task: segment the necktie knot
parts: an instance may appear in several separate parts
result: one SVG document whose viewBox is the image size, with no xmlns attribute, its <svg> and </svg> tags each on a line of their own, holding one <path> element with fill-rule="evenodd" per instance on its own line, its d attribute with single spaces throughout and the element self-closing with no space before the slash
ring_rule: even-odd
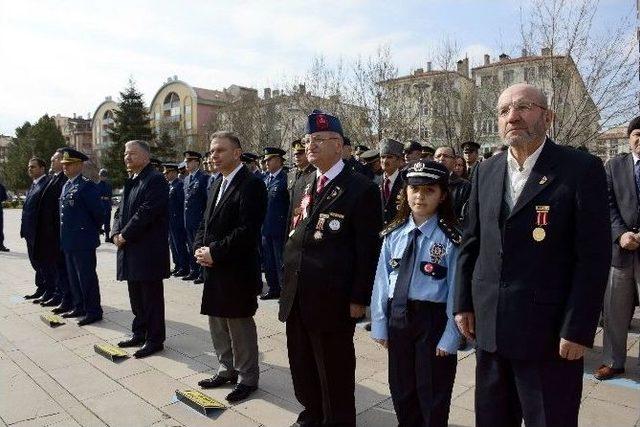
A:
<svg viewBox="0 0 640 427">
<path fill-rule="evenodd" d="M 325 175 L 321 175 L 318 180 L 316 191 L 318 193 L 320 193 L 322 191 L 328 180 L 328 179 Z"/>
</svg>

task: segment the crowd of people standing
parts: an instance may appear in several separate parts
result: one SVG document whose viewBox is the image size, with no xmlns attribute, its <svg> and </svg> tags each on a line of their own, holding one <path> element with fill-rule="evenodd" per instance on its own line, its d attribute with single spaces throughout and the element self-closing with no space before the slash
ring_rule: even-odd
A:
<svg viewBox="0 0 640 427">
<path fill-rule="evenodd" d="M 248 398 L 259 385 L 257 329 L 253 318 L 260 299 L 279 299 L 279 319 L 286 324 L 287 348 L 295 395 L 303 407 L 294 426 L 356 425 L 354 329 L 370 307 L 371 337 L 389 352 L 389 386 L 399 425 L 447 426 L 458 351 L 476 348 L 476 423 L 484 426 L 577 426 L 585 350 L 592 346 L 600 316 L 604 326 L 604 361 L 594 375 L 603 381 L 624 372 L 626 334 L 637 296 L 638 278 L 640 163 L 640 117 L 629 123 L 630 154 L 617 157 L 604 166 L 596 156 L 558 144 L 546 135 L 554 115 L 543 92 L 531 85 L 517 83 L 500 95 L 496 113 L 500 136 L 507 148 L 481 161 L 478 143 L 466 141 L 459 156 L 452 147 L 429 147 L 415 141 L 382 140 L 376 149 L 350 143 L 337 116 L 315 109 L 307 118 L 304 135 L 290 144 L 295 167 L 285 170 L 285 149 L 267 146 L 262 155 L 244 152 L 238 135 L 224 131 L 213 134 L 207 154 L 185 150 L 183 163 L 161 163 L 153 160 L 147 141 L 128 141 L 123 156 L 129 175 L 111 224 L 111 191 L 105 170 L 98 185 L 81 175 L 85 155 L 67 146 L 52 155 L 49 174 L 43 159 L 31 158 L 27 170 L 33 181 L 24 204 L 21 230 L 35 274 L 36 293 L 26 296 L 66 317 L 78 317 L 80 326 L 101 320 L 100 291 L 95 269 L 100 232 L 117 247 L 117 280 L 127 281 L 133 319 L 131 336 L 117 345 L 138 348 L 133 356 L 140 358 L 162 351 L 165 335 L 163 280 L 171 275 L 203 285 L 201 314 L 206 315 L 219 367 L 215 375 L 198 383 L 203 389 L 235 384 L 227 399 L 231 403 Z"/>
</svg>

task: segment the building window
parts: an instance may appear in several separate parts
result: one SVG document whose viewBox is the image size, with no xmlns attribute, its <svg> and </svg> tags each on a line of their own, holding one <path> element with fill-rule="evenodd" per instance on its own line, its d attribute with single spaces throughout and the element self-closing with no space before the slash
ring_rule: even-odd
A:
<svg viewBox="0 0 640 427">
<path fill-rule="evenodd" d="M 548 78 L 549 76 L 549 67 L 545 65 L 538 67 L 538 74 L 539 78 Z"/>
<path fill-rule="evenodd" d="M 173 121 L 179 119 L 180 115 L 180 99 L 178 95 L 174 92 L 170 92 L 165 98 L 163 105 L 163 115 Z"/>
<path fill-rule="evenodd" d="M 535 67 L 526 67 L 524 70 L 524 78 L 526 82 L 530 82 L 534 80 L 535 80 L 536 76 L 535 75 L 535 71 L 536 71 Z"/>
<path fill-rule="evenodd" d="M 503 83 L 506 85 L 510 85 L 513 83 L 514 79 L 514 70 L 507 70 L 503 71 Z"/>
</svg>

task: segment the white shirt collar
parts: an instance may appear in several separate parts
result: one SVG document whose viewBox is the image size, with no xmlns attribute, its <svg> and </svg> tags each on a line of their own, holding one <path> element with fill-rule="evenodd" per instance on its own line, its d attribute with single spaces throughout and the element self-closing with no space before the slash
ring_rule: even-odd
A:
<svg viewBox="0 0 640 427">
<path fill-rule="evenodd" d="M 33 184 L 36 184 L 40 182 L 46 175 L 47 174 L 44 174 L 42 175 L 33 181 Z"/>
<path fill-rule="evenodd" d="M 279 169 L 275 172 L 270 174 L 272 178 L 275 178 L 282 170 L 282 168 Z"/>
<path fill-rule="evenodd" d="M 384 178 L 388 178 L 390 183 L 390 187 L 393 187 L 395 181 L 399 174 L 399 169 L 396 169 L 396 171 L 388 177 L 384 177 L 383 175 L 383 180 L 384 182 Z"/>
<path fill-rule="evenodd" d="M 639 160 L 640 162 L 640 157 L 634 152 L 632 152 L 633 160 L 634 166 Z"/>
<path fill-rule="evenodd" d="M 521 170 L 520 166 L 518 162 L 512 154 L 510 147 L 507 151 L 507 161 L 510 171 L 515 172 L 513 171 L 525 172 L 528 174 L 532 169 L 536 162 L 546 142 L 545 140 L 525 161 L 523 165 Z"/>
<path fill-rule="evenodd" d="M 340 159 L 327 171 L 325 173 L 321 173 L 320 170 L 316 170 L 316 177 L 319 178 L 323 175 L 328 179 L 327 183 L 334 179 L 343 169 L 344 167 L 344 160 Z"/>
<path fill-rule="evenodd" d="M 223 175 L 223 180 L 226 180 L 227 184 L 228 185 L 233 179 L 238 172 L 242 169 L 243 165 L 243 163 L 240 163 L 233 171 L 226 176 Z"/>
</svg>

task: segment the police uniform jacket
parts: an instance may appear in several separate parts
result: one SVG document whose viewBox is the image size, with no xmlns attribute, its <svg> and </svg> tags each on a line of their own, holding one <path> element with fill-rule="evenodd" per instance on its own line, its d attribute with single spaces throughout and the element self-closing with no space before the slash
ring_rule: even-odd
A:
<svg viewBox="0 0 640 427">
<path fill-rule="evenodd" d="M 213 184 L 205 215 L 196 235 L 194 247 L 198 248 L 204 246 L 208 246 L 213 260 L 213 266 L 204 268 L 204 285 L 201 309 L 201 314 L 220 317 L 233 318 L 249 317 L 254 315 L 257 309 L 257 301 L 256 290 L 261 282 L 259 247 L 261 226 L 265 216 L 267 201 L 265 185 L 261 179 L 242 166 L 230 182 L 217 205 L 216 200 L 223 180 L 219 179 Z"/>
<path fill-rule="evenodd" d="M 382 227 L 381 202 L 379 188 L 363 175 L 356 172 L 345 165 L 341 172 L 329 182 L 320 194 L 315 194 L 316 180 L 315 173 L 297 181 L 293 191 L 290 218 L 295 214 L 307 192 L 314 195 L 308 216 L 291 229 L 284 251 L 284 277 L 280 300 L 279 320 L 286 321 L 296 300 L 300 307 L 300 314 L 307 328 L 322 331 L 348 330 L 353 324 L 350 315 L 350 303 L 369 305 L 376 265 L 381 243 L 379 236 Z"/>
<path fill-rule="evenodd" d="M 69 180 L 66 185 L 66 191 L 64 184 L 60 200 L 60 242 L 63 252 L 84 251 L 95 250 L 99 245 L 99 233 L 103 220 L 103 211 L 98 189 L 95 183 L 82 175 L 78 175 L 73 180 Z"/>
<path fill-rule="evenodd" d="M 406 222 L 385 236 L 378 262 L 371 304 L 371 334 L 374 339 L 388 340 L 388 324 L 387 309 L 389 300 L 393 298 L 402 256 L 410 240 L 410 233 L 417 227 L 422 233 L 417 240 L 416 258 L 408 295 L 409 300 L 436 302 L 445 304 L 448 321 L 443 334 L 439 339 L 437 347 L 455 355 L 461 343 L 461 335 L 457 328 L 452 314 L 454 281 L 457 258 L 457 244 L 444 232 L 438 215 L 435 215 L 418 227 L 412 217 L 408 218 Z"/>
<path fill-rule="evenodd" d="M 605 166 L 607 180 L 609 208 L 609 213 L 611 221 L 612 241 L 612 266 L 622 268 L 630 266 L 633 262 L 633 256 L 638 251 L 630 251 L 622 248 L 619 243 L 620 237 L 626 232 L 638 233 L 640 224 L 640 208 L 634 166 L 634 158 L 632 154 L 628 153 L 612 158 Z"/>
<path fill-rule="evenodd" d="M 183 180 L 176 178 L 169 183 L 169 196 L 168 202 L 169 224 L 170 229 L 176 231 L 182 230 L 184 233 L 184 195 Z"/>
<path fill-rule="evenodd" d="M 586 153 L 557 145 L 548 138 L 518 199 L 510 211 L 504 200 L 503 192 L 507 170 L 507 152 L 499 154 L 479 164 L 474 177 L 466 226 L 458 260 L 454 312 L 474 312 L 477 344 L 483 350 L 516 359 L 540 360 L 557 358 L 560 337 L 587 346 L 592 345 L 600 311 L 611 258 L 611 242 L 604 169 L 600 160 Z"/>
<path fill-rule="evenodd" d="M 189 230 L 193 230 L 198 228 L 202 219 L 207 203 L 207 188 L 209 176 L 199 169 L 188 176 L 188 181 L 185 180 L 184 188 L 185 192 L 184 207 L 184 214 L 185 228 Z"/>
<path fill-rule="evenodd" d="M 60 205 L 59 201 L 62 189 L 67 180 L 66 175 L 62 172 L 52 175 L 43 191 L 39 202 L 37 228 L 35 243 L 35 259 L 41 262 L 46 262 L 50 263 L 58 260 L 60 256 Z"/>
<path fill-rule="evenodd" d="M 284 239 L 286 232 L 290 199 L 287 187 L 287 174 L 281 169 L 273 179 L 270 173 L 266 174 L 264 180 L 268 196 L 267 210 L 262 229 L 262 236 L 277 237 Z"/>
<path fill-rule="evenodd" d="M 112 235 L 121 234 L 126 242 L 117 252 L 117 280 L 146 281 L 161 280 L 169 276 L 168 215 L 168 207 L 169 189 L 165 177 L 149 163 L 135 178 L 128 178 L 125 182 L 119 209 L 119 216 L 114 220 Z"/>
</svg>

